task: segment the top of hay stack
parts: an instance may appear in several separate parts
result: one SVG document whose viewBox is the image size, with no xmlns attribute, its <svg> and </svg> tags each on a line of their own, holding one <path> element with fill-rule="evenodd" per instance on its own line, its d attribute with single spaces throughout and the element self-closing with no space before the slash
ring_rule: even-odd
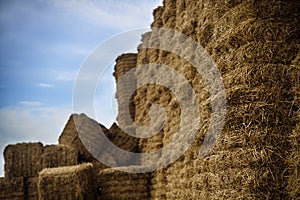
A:
<svg viewBox="0 0 300 200">
<path fill-rule="evenodd" d="M 81 171 L 88 168 L 91 169 L 93 168 L 93 165 L 90 163 L 83 163 L 83 164 L 72 166 L 68 166 L 53 168 L 49 168 L 42 170 L 39 174 L 42 176 L 51 175 L 68 174 L 77 173 L 75 172 Z"/>
<path fill-rule="evenodd" d="M 78 150 L 79 154 L 79 162 L 97 162 L 97 159 L 91 154 L 89 150 L 93 149 L 93 153 L 100 154 L 105 151 L 106 143 L 102 140 L 96 140 L 100 137 L 98 134 L 100 130 L 108 137 L 110 137 L 110 132 L 104 126 L 89 118 L 84 114 L 74 114 L 70 116 L 70 117 L 59 139 L 59 143 L 70 146 Z M 115 161 L 111 159 L 113 158 L 109 158 L 113 164 Z"/>
</svg>

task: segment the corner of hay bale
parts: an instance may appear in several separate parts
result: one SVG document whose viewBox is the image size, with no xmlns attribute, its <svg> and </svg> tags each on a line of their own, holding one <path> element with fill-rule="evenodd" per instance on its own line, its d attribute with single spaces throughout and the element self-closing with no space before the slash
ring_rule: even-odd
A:
<svg viewBox="0 0 300 200">
<path fill-rule="evenodd" d="M 38 173 L 42 170 L 41 159 L 42 152 L 43 148 L 43 144 L 41 143 L 18 143 L 20 144 L 9 145 L 5 148 L 4 152 L 5 166 L 5 177 L 9 178 L 10 179 L 16 177 L 33 177 L 38 176 Z"/>
<path fill-rule="evenodd" d="M 25 189 L 24 182 L 24 178 L 22 177 L 18 178 L 14 178 L 8 179 L 4 178 L 0 178 L 0 199 L 3 200 L 12 200 L 10 199 L 17 200 L 24 200 L 25 196 L 25 192 L 24 187 Z"/>
<path fill-rule="evenodd" d="M 94 199 L 95 197 L 94 193 L 93 172 L 93 165 L 89 163 L 85 163 L 80 165 L 74 166 L 45 169 L 39 173 L 39 178 L 38 183 L 39 199 L 47 200 L 58 199 L 86 200 Z"/>
<path fill-rule="evenodd" d="M 31 177 L 33 178 L 28 178 L 24 180 L 25 187 L 25 191 L 26 199 L 29 200 L 38 200 L 38 177 Z"/>
<path fill-rule="evenodd" d="M 0 178 L 0 199 L 3 200 L 25 200 L 23 199 L 32 200 L 38 200 L 38 191 L 37 187 L 38 179 L 37 177 L 25 178 L 24 177 L 12 178 L 9 179 L 5 177 L 6 178 Z"/>
<path fill-rule="evenodd" d="M 129 173 L 125 171 L 138 171 L 139 166 L 128 166 L 130 167 L 125 167 L 109 168 L 101 170 L 97 173 L 97 198 L 102 200 L 107 199 L 116 199 L 120 200 L 131 199 L 150 199 L 150 188 L 149 184 L 150 180 L 150 173 Z"/>
<path fill-rule="evenodd" d="M 59 167 L 62 166 L 66 166 L 77 165 L 78 163 L 78 151 L 74 148 L 70 146 L 64 145 L 48 145 L 43 148 L 42 161 L 43 170 L 45 168 Z"/>
</svg>

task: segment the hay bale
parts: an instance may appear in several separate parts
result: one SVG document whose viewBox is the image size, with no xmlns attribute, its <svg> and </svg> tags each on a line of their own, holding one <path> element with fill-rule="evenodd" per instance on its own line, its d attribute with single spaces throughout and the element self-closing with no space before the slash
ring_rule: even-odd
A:
<svg viewBox="0 0 300 200">
<path fill-rule="evenodd" d="M 192 178 L 191 174 L 188 173 L 193 171 L 192 170 L 190 164 L 190 163 L 183 163 L 184 157 L 181 157 L 180 159 L 173 163 L 166 169 L 165 174 L 167 183 L 166 186 L 166 199 L 183 199 L 190 198 L 192 193 L 191 189 L 192 183 Z"/>
<path fill-rule="evenodd" d="M 287 190 L 290 198 L 293 199 L 297 199 L 300 195 L 300 111 L 299 113 L 298 123 L 297 125 L 293 132 L 290 136 L 291 147 L 290 152 L 290 156 L 288 157 L 286 162 L 288 166 L 289 175 L 288 176 L 288 181 Z"/>
<path fill-rule="evenodd" d="M 134 152 L 138 152 L 138 145 L 139 139 L 130 135 L 127 134 L 119 128 L 119 126 L 115 123 L 113 123 L 109 130 L 111 134 L 110 139 L 115 145 L 127 151 Z"/>
<path fill-rule="evenodd" d="M 100 200 L 109 199 L 121 200 L 134 199 L 150 199 L 149 180 L 149 173 L 129 173 L 119 170 L 125 170 L 128 168 L 132 168 L 137 169 L 140 167 L 132 166 L 127 167 L 110 168 L 99 171 L 97 175 L 97 189 L 98 195 L 97 199 L 102 199 Z"/>
<path fill-rule="evenodd" d="M 22 177 L 18 177 L 20 178 L 13 178 L 9 179 L 5 178 L 0 178 L 0 199 L 3 200 L 24 200 L 25 198 L 25 192 L 24 188 L 25 188 L 24 182 L 24 178 Z"/>
<path fill-rule="evenodd" d="M 82 164 L 76 166 L 64 167 L 45 169 L 39 174 L 38 187 L 39 195 L 39 199 L 47 200 L 60 199 L 90 200 L 95 198 L 94 190 L 93 175 L 93 164 Z"/>
<path fill-rule="evenodd" d="M 69 166 L 78 164 L 78 154 L 77 150 L 72 147 L 64 145 L 48 145 L 43 148 L 42 159 L 42 163 L 43 169 L 46 168 L 58 167 L 65 166 Z"/>
<path fill-rule="evenodd" d="M 41 158 L 43 147 L 42 143 L 20 143 L 22 144 L 9 145 L 5 148 L 4 152 L 5 166 L 5 177 L 9 178 L 9 179 L 17 177 L 34 177 L 38 176 L 38 173 L 42 170 L 41 159 Z"/>
<path fill-rule="evenodd" d="M 146 124 L 150 121 L 149 113 L 150 107 L 154 104 L 158 104 L 162 105 L 165 109 L 167 117 L 167 121 L 165 122 L 165 126 L 155 135 L 149 138 L 144 139 L 140 139 L 139 144 L 140 151 L 144 153 L 147 153 L 159 150 L 163 146 L 164 138 L 167 138 L 164 140 L 169 140 L 171 135 L 164 135 L 169 132 L 167 130 L 171 129 L 174 130 L 178 129 L 179 123 L 178 119 L 173 117 L 179 115 L 179 108 L 177 100 L 175 99 L 175 95 L 168 89 L 158 85 L 153 85 L 149 84 L 147 87 L 143 87 L 139 88 L 135 97 L 135 104 L 137 112 L 135 116 L 136 123 L 142 126 Z M 163 156 L 155 154 L 152 159 L 146 159 L 146 160 L 142 158 L 141 162 L 144 164 L 150 164 L 153 162 L 157 162 Z"/>
<path fill-rule="evenodd" d="M 28 178 L 24 180 L 25 182 L 25 187 L 26 199 L 29 200 L 38 200 L 38 177 L 33 177 L 35 178 Z"/>
<path fill-rule="evenodd" d="M 166 173 L 165 174 L 166 169 L 161 169 L 159 170 L 154 171 L 156 172 L 151 173 L 150 180 L 151 180 L 150 187 L 150 193 L 151 199 L 159 199 L 163 200 L 167 199 L 166 195 L 167 187 Z"/>
<path fill-rule="evenodd" d="M 151 27 L 161 27 L 163 23 L 162 20 L 162 18 L 161 17 L 164 11 L 164 8 L 161 6 L 157 7 L 155 10 L 154 8 L 153 14 L 154 20 L 152 24 L 151 23 Z"/>
<path fill-rule="evenodd" d="M 289 177 L 288 178 L 288 183 L 287 187 L 288 193 L 291 199 L 295 199 L 299 198 L 300 194 L 300 109 L 299 111 L 300 105 L 300 74 L 299 76 L 300 70 L 300 47 L 298 53 L 298 54 L 291 64 L 296 69 L 298 73 L 294 73 L 297 84 L 293 89 L 293 93 L 295 97 L 294 102 L 295 100 L 295 105 L 291 108 L 298 108 L 298 114 L 296 118 L 297 118 L 298 122 L 289 139 L 291 144 L 290 155 L 287 159 L 286 163 L 288 164 Z"/>
<path fill-rule="evenodd" d="M 286 19 L 294 17 L 299 16 L 300 13 L 299 8 L 299 2 L 297 1 L 287 1 L 269 0 L 264 0 L 260 1 L 249 1 L 254 4 L 255 9 L 257 17 L 262 18 L 260 19 L 271 18 L 279 19 L 286 18 Z"/>
<path fill-rule="evenodd" d="M 118 124 L 122 127 L 126 128 L 131 126 L 132 124 L 130 117 L 127 117 L 127 111 L 129 108 L 129 113 L 132 119 L 135 111 L 134 106 L 133 99 L 131 98 L 128 102 L 126 98 L 131 96 L 132 94 L 129 93 L 131 88 L 136 85 L 136 82 L 135 77 L 131 76 L 130 80 L 126 80 L 126 82 L 123 80 L 122 84 L 118 84 L 118 83 L 125 73 L 126 74 L 129 70 L 134 70 L 135 66 L 136 68 L 137 54 L 133 53 L 129 53 L 127 54 L 123 54 L 119 56 L 116 60 L 115 71 L 113 74 L 115 77 L 117 84 L 117 88 L 116 95 L 118 103 L 118 114 L 117 118 Z"/>
<path fill-rule="evenodd" d="M 111 134 L 110 135 L 110 141 L 120 148 L 127 151 L 137 153 L 139 152 L 138 146 L 139 140 L 140 139 L 127 134 L 119 128 L 119 127 L 115 122 L 110 128 L 109 130 Z M 139 161 L 132 160 L 135 159 L 135 158 L 127 156 L 121 155 L 116 159 L 120 162 L 117 163 L 122 166 L 124 166 L 133 165 L 130 163 L 138 163 Z"/>
<path fill-rule="evenodd" d="M 66 145 L 70 146 L 78 150 L 79 155 L 78 160 L 80 162 L 87 162 L 96 160 L 94 158 L 83 145 L 78 134 L 78 131 L 75 124 L 74 120 L 78 119 L 80 115 L 74 114 L 72 115 L 71 115 L 62 133 L 59 138 L 59 144 Z"/>
<path fill-rule="evenodd" d="M 107 144 L 103 141 L 94 138 L 98 138 L 100 129 L 109 139 L 110 135 L 110 131 L 100 124 L 99 125 L 96 121 L 89 118 L 83 114 L 77 115 L 79 114 L 73 114 L 68 121 L 59 139 L 59 144 L 70 146 L 78 151 L 78 163 L 89 162 L 99 162 L 95 157 L 100 156 L 104 153 L 108 154 L 105 155 L 112 165 L 116 164 L 116 161 L 109 154 L 106 148 Z M 103 169 L 107 167 L 103 165 Z M 83 144 L 82 139 L 85 139 Z M 87 150 L 90 149 L 92 153 Z M 80 138 L 80 134 L 83 138 Z"/>
</svg>

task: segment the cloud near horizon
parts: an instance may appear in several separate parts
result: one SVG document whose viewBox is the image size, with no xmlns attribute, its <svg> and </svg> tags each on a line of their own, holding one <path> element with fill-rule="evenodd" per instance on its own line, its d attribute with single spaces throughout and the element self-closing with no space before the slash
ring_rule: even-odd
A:
<svg viewBox="0 0 300 200">
<path fill-rule="evenodd" d="M 29 107 L 8 107 L 0 109 L 0 135 L 1 133 L 0 148 L 3 153 L 4 147 L 8 144 L 13 144 L 23 142 L 41 142 L 45 144 L 57 144 L 58 138 L 71 112 L 71 109 L 67 109 L 64 107 L 40 107 L 41 103 L 37 102 L 29 102 L 25 101 L 20 103 Z M 1 154 L 0 159 L 0 177 L 3 176 L 3 157 Z"/>
<path fill-rule="evenodd" d="M 41 106 L 43 104 L 41 102 L 35 101 L 20 101 L 19 103 L 24 106 L 32 106 L 30 107 L 35 106 L 33 107 L 37 106 Z"/>
<path fill-rule="evenodd" d="M 38 86 L 44 88 L 51 88 L 55 86 L 53 84 L 45 83 L 39 83 Z"/>
</svg>

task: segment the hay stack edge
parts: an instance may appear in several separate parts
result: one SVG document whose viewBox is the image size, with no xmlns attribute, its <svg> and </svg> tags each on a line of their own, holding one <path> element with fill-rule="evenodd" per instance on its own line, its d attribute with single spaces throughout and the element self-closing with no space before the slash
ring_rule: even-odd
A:
<svg viewBox="0 0 300 200">
<path fill-rule="evenodd" d="M 227 114 L 225 124 L 213 150 L 203 158 L 198 157 L 199 150 L 210 121 L 211 100 L 204 81 L 189 62 L 172 53 L 157 49 L 138 49 L 138 53 L 120 55 L 116 60 L 114 75 L 117 83 L 118 122 L 108 129 L 84 114 L 72 114 L 59 138 L 59 144 L 45 146 L 41 143 L 25 143 L 9 145 L 4 149 L 5 167 L 5 177 L 0 178 L 0 200 L 42 200 L 67 199 L 84 200 L 117 199 L 121 200 L 130 199 L 249 199 L 300 199 L 300 84 L 300 1 L 258 0 L 164 0 L 163 5 L 153 10 L 154 20 L 150 27 L 163 27 L 184 33 L 203 46 L 215 61 L 224 83 L 227 99 Z M 130 173 L 124 172 L 139 166 L 129 166 L 128 163 L 141 163 L 158 162 L 167 155 L 162 151 L 161 156 L 146 160 L 137 160 L 129 156 L 111 157 L 105 141 L 95 141 L 100 128 L 107 138 L 122 149 L 137 153 L 154 151 L 167 145 L 180 127 L 180 103 L 171 91 L 160 85 L 150 84 L 138 88 L 127 106 L 125 99 L 128 94 L 128 86 L 139 83 L 141 78 L 153 73 L 152 69 L 142 70 L 135 66 L 150 63 L 156 63 L 168 65 L 180 73 L 191 85 L 196 95 L 202 120 L 195 140 L 183 155 L 168 167 L 150 173 Z M 123 132 L 118 125 L 132 129 L 132 121 L 125 117 L 128 107 L 131 116 L 137 124 L 144 125 L 150 120 L 149 111 L 152 104 L 159 104 L 164 107 L 168 118 L 159 134 L 146 139 L 138 139 Z M 149 32 L 141 36 L 141 44 L 155 44 L 160 41 Z M 136 76 L 127 83 L 118 84 L 121 76 L 134 68 Z M 111 166 L 123 167 L 109 168 L 94 158 L 95 153 L 108 161 Z M 88 134 L 87 141 L 82 141 L 78 132 Z M 86 144 L 95 148 L 92 153 L 87 150 Z"/>
</svg>

